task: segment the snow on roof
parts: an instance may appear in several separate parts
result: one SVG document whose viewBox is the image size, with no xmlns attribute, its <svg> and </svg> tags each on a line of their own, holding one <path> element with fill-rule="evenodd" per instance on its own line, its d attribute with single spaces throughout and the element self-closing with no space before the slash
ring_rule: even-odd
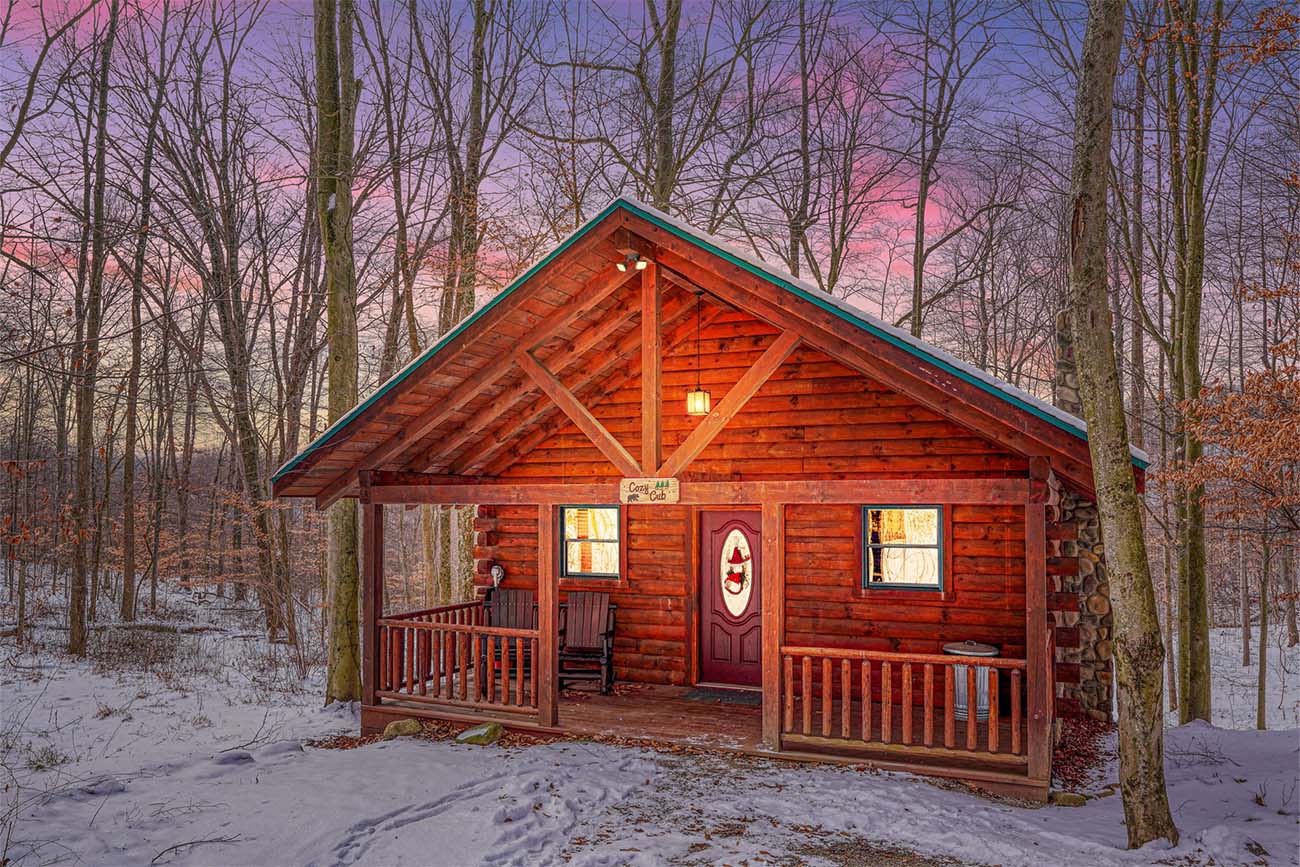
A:
<svg viewBox="0 0 1300 867">
<path fill-rule="evenodd" d="M 440 339 L 390 377 L 366 399 L 331 425 L 301 451 L 278 469 L 271 480 L 278 480 L 350 423 L 376 400 L 437 354 L 443 347 L 522 285 L 551 260 L 616 210 L 621 207 L 703 247 L 833 313 L 881 339 L 888 341 L 1020 408 L 1029 412 L 1082 439 L 1087 440 L 1087 425 L 1083 420 L 860 309 L 720 238 L 697 228 L 633 197 L 624 195 L 615 198 L 595 216 L 569 234 L 551 251 L 534 263 L 509 285 Z M 1132 458 L 1143 470 L 1150 463 L 1149 454 L 1135 446 L 1130 446 Z"/>
</svg>

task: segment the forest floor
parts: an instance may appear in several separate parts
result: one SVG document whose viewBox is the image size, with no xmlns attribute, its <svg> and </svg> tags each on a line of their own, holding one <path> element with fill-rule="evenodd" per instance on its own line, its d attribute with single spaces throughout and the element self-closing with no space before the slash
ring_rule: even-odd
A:
<svg viewBox="0 0 1300 867">
<path fill-rule="evenodd" d="M 1183 841 L 1126 852 L 1120 797 L 1107 785 L 1116 779 L 1113 739 L 1107 740 L 1102 763 L 1080 791 L 1092 795 L 1083 807 L 1026 807 L 913 777 L 574 741 L 525 746 L 459 746 L 444 740 L 406 738 L 341 750 L 310 745 L 357 731 L 354 708 L 320 705 L 320 671 L 296 667 L 284 647 L 266 645 L 245 613 L 214 600 L 173 593 L 159 623 L 182 624 L 182 633 L 146 628 L 98 630 L 88 660 L 74 661 L 50 648 L 63 633 L 41 629 L 42 646 L 20 653 L 8 638 L 0 648 L 0 768 L 4 781 L 0 864 L 75 864 L 764 865 L 880 865 L 884 867 L 949 867 L 953 865 L 1284 865 L 1300 863 L 1300 729 L 1300 653 L 1275 646 L 1271 661 L 1270 723 L 1280 729 L 1261 733 L 1195 724 L 1166 731 L 1170 798 Z M 1219 724 L 1253 725 L 1254 697 L 1231 630 L 1216 634 Z"/>
</svg>

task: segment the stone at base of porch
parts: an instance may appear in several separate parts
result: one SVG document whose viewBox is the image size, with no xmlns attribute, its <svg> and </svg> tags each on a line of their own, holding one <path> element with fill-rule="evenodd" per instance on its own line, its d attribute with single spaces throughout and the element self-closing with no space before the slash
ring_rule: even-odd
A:
<svg viewBox="0 0 1300 867">
<path fill-rule="evenodd" d="M 627 693 L 604 696 L 594 693 L 562 694 L 559 709 L 560 726 L 551 728 L 538 725 L 530 715 L 495 711 L 488 713 L 424 702 L 388 701 L 376 706 L 362 706 L 361 717 L 362 734 L 381 732 L 387 723 L 402 718 L 436 719 L 473 725 L 489 720 L 498 722 L 508 729 L 528 734 L 575 738 L 608 738 L 623 742 L 644 742 L 647 746 L 670 745 L 759 758 L 868 768 L 883 771 L 909 773 L 951 780 L 994 795 L 1046 802 L 1049 783 L 1029 779 L 1021 767 L 976 767 L 977 761 L 942 764 L 952 756 L 878 744 L 855 749 L 843 744 L 828 745 L 824 752 L 815 744 L 784 742 L 780 751 L 762 747 L 760 707 L 689 698 L 690 688 L 647 685 Z"/>
</svg>

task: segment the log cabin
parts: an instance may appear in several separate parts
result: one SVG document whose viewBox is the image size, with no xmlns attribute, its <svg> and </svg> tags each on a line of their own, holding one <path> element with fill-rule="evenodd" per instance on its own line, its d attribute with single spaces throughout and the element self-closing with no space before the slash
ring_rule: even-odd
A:
<svg viewBox="0 0 1300 867">
<path fill-rule="evenodd" d="M 863 764 L 957 779 L 975 787 L 1039 799 L 1048 795 L 1057 714 L 1110 715 L 1110 620 L 1085 425 L 1081 420 L 647 205 L 620 197 L 328 429 L 273 476 L 275 496 L 312 499 L 319 509 L 350 496 L 361 503 L 364 731 L 398 717 L 421 716 L 583 736 L 613 735 L 803 760 Z M 485 593 L 523 592 L 535 615 L 506 621 L 476 600 L 410 612 L 385 606 L 384 507 L 417 504 L 473 505 L 475 584 Z M 577 598 L 611 601 L 613 691 L 560 689 L 564 606 Z M 1147 459 L 1135 448 L 1132 463 L 1140 485 Z"/>
</svg>

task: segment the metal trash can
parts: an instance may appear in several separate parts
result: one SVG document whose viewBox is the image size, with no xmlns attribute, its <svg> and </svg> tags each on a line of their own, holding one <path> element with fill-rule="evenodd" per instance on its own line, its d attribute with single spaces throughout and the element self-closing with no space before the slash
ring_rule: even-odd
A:
<svg viewBox="0 0 1300 867">
<path fill-rule="evenodd" d="M 967 665 L 958 664 L 953 666 L 954 672 L 954 718 L 960 720 L 968 719 L 969 706 Z M 945 644 L 943 648 L 944 653 L 950 655 L 977 657 L 996 657 L 1000 654 L 997 647 L 970 640 Z M 987 720 L 989 715 L 990 701 L 988 677 L 988 666 L 974 666 L 976 678 L 975 711 L 977 720 Z"/>
</svg>

